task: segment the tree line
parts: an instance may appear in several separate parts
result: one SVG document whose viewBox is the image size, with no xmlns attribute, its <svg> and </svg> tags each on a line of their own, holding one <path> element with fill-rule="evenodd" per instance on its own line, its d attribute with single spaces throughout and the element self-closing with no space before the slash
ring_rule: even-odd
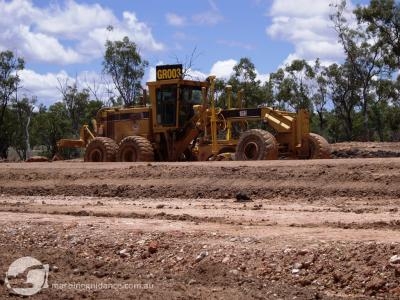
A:
<svg viewBox="0 0 400 300">
<path fill-rule="evenodd" d="M 103 64 L 104 82 L 80 82 L 77 78 L 72 82 L 68 79 L 58 78 L 58 89 L 62 97 L 59 101 L 47 107 L 38 103 L 37 97 L 29 97 L 22 92 L 21 80 L 18 73 L 24 69 L 25 63 L 24 58 L 17 58 L 11 50 L 0 52 L 0 158 L 7 158 L 8 147 L 13 147 L 19 155 L 20 159 L 24 160 L 29 157 L 34 146 L 41 146 L 42 150 L 41 154 L 50 158 L 56 154 L 57 150 L 56 142 L 62 138 L 78 138 L 81 126 L 85 124 L 90 124 L 99 109 L 105 106 L 131 106 L 140 102 L 143 92 L 141 86 L 141 81 L 144 75 L 148 62 L 142 59 L 138 52 L 136 44 L 126 37 L 119 41 L 107 41 Z M 66 153 L 66 158 L 72 153 Z"/>
<path fill-rule="evenodd" d="M 217 79 L 215 93 L 219 106 L 226 107 L 226 85 L 232 86 L 234 106 L 252 107 L 261 106 L 271 106 L 279 109 L 293 111 L 304 108 L 311 112 L 312 120 L 311 125 L 312 131 L 323 135 L 331 142 L 358 140 L 363 141 L 400 141 L 400 78 L 399 74 L 400 58 L 400 4 L 394 0 L 371 0 L 367 6 L 359 6 L 352 12 L 354 17 L 350 20 L 346 19 L 346 0 L 332 6 L 331 22 L 345 55 L 343 62 L 329 65 L 324 64 L 317 58 L 312 62 L 301 59 L 292 62 L 270 74 L 266 83 L 257 79 L 256 67 L 248 57 L 242 57 L 232 70 L 232 76 L 228 79 Z M 79 130 L 82 124 L 88 124 L 101 107 L 123 105 L 130 106 L 139 103 L 143 94 L 141 82 L 148 64 L 141 56 L 134 42 L 125 37 L 122 41 L 107 41 L 103 62 L 104 82 L 100 85 L 95 82 L 91 84 L 75 81 L 71 82 L 59 80 L 59 89 L 62 99 L 48 107 L 38 104 L 38 98 L 21 93 L 21 82 L 18 73 L 25 68 L 25 60 L 16 56 L 10 51 L 0 52 L 0 157 L 6 157 L 8 146 L 16 149 L 21 159 L 27 159 L 33 146 L 42 145 L 44 154 L 50 157 L 56 153 L 56 141 L 62 138 L 75 138 L 79 136 Z"/>
<path fill-rule="evenodd" d="M 264 105 L 276 107 L 278 109 L 295 111 L 304 107 L 312 112 L 312 131 L 322 134 L 332 142 L 357 140 L 362 141 L 400 141 L 400 78 L 399 74 L 400 62 L 400 4 L 393 0 L 371 0 L 367 7 L 358 6 L 353 12 L 356 22 L 346 19 L 346 0 L 332 6 L 331 22 L 345 55 L 343 62 L 324 66 L 318 58 L 312 62 L 304 60 L 295 60 L 285 66 L 270 74 L 269 79 L 263 84 L 257 79 L 256 68 L 249 58 L 242 58 L 234 68 L 232 76 L 226 81 L 220 80 L 218 85 L 221 104 L 224 105 L 225 97 L 224 85 L 229 84 L 237 91 L 242 89 L 244 96 L 242 105 L 249 106 Z"/>
</svg>

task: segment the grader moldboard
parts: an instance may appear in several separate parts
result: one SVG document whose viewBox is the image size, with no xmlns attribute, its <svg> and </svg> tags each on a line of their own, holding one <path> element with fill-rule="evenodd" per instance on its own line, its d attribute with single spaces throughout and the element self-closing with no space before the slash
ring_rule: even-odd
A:
<svg viewBox="0 0 400 300">
<path fill-rule="evenodd" d="M 270 107 L 242 108 L 240 95 L 236 107 L 231 107 L 231 87 L 227 86 L 227 109 L 216 108 L 213 94 L 215 77 L 211 76 L 205 81 L 182 80 L 182 65 L 163 65 L 156 68 L 156 81 L 147 83 L 149 92 L 150 106 L 147 102 L 145 93 L 143 104 L 133 107 L 120 108 L 116 107 L 100 109 L 93 123 L 93 133 L 86 124 L 81 128 L 79 140 L 63 139 L 57 143 L 58 149 L 67 148 L 85 148 L 84 162 L 111 162 L 115 161 L 126 162 L 233 160 L 269 160 L 281 158 L 318 159 L 330 157 L 330 146 L 324 138 L 316 134 L 310 133 L 308 112 L 302 109 L 295 113 L 276 110 Z M 259 123 L 256 129 L 249 129 L 249 123 Z"/>
</svg>

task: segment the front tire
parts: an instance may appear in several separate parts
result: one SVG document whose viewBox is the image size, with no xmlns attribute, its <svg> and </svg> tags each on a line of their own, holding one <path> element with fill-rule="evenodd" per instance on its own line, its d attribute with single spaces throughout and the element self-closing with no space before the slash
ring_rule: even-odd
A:
<svg viewBox="0 0 400 300">
<path fill-rule="evenodd" d="M 152 146 L 149 140 L 143 137 L 139 136 L 128 136 L 121 141 L 119 145 L 119 150 L 117 156 L 117 161 L 126 162 L 147 162 L 154 161 L 154 151 Z"/>
<path fill-rule="evenodd" d="M 241 135 L 238 144 L 236 148 L 235 159 L 238 160 L 272 160 L 278 158 L 278 145 L 276 140 L 274 136 L 270 133 L 264 130 L 258 129 L 253 129 L 245 132 Z"/>
</svg>

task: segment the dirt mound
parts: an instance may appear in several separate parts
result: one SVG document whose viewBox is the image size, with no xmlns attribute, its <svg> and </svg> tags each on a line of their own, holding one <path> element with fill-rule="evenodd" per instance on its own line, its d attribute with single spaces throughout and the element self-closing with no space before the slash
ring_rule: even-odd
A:
<svg viewBox="0 0 400 300">
<path fill-rule="evenodd" d="M 42 156 L 33 156 L 29 158 L 25 161 L 28 162 L 47 162 L 51 161 L 46 157 Z"/>
<path fill-rule="evenodd" d="M 332 144 L 332 158 L 372 158 L 374 157 L 379 158 L 396 157 L 400 157 L 400 142 L 393 143 L 385 142 L 387 143 L 369 142 L 347 142 L 341 143 Z"/>
</svg>

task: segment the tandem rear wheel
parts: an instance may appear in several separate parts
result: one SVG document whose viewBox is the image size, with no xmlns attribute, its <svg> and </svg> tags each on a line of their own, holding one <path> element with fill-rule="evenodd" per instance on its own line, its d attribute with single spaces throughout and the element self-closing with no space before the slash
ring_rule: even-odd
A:
<svg viewBox="0 0 400 300">
<path fill-rule="evenodd" d="M 119 149 L 117 153 L 117 161 L 126 162 L 149 162 L 154 161 L 154 151 L 152 146 L 149 140 L 141 136 L 128 136 L 121 140 L 119 144 Z"/>
<path fill-rule="evenodd" d="M 84 159 L 85 162 L 113 162 L 116 158 L 116 154 L 118 150 L 118 146 L 114 140 L 107 137 L 96 137 L 89 143 L 86 149 Z"/>
<path fill-rule="evenodd" d="M 278 158 L 278 146 L 277 142 L 275 138 L 272 134 L 267 131 L 259 129 L 252 129 L 247 131 L 246 131 L 241 135 L 236 148 L 235 160 L 272 160 Z"/>
</svg>

